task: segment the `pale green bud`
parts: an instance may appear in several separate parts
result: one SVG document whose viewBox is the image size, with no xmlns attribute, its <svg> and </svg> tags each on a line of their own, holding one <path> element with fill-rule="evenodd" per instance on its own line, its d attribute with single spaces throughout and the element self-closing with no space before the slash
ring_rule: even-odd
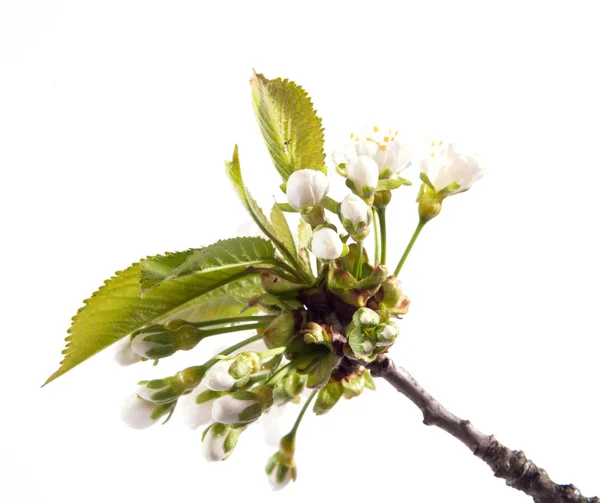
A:
<svg viewBox="0 0 600 503">
<path fill-rule="evenodd" d="M 358 327 L 349 332 L 348 339 L 348 343 L 355 354 L 361 357 L 369 357 L 373 352 L 375 345 L 373 341 Z"/>
<path fill-rule="evenodd" d="M 174 320 L 166 326 L 158 325 L 151 325 L 140 330 L 134 333 L 131 343 L 131 347 L 133 351 L 143 358 L 156 359 L 167 357 L 179 350 L 189 350 L 196 346 L 202 338 L 200 330 L 190 325 L 180 325 L 180 320 Z M 172 329 L 166 327 L 177 327 Z"/>
<path fill-rule="evenodd" d="M 274 396 L 274 403 L 277 405 L 282 405 L 296 399 L 304 389 L 308 378 L 307 375 L 303 375 L 293 371 L 290 372 L 276 384 L 273 390 Z"/>
<path fill-rule="evenodd" d="M 357 310 L 354 314 L 352 319 L 354 324 L 358 327 L 363 328 L 372 328 L 376 326 L 380 322 L 379 315 L 374 311 L 368 308 L 364 307 Z"/>
<path fill-rule="evenodd" d="M 390 346 L 394 343 L 399 333 L 399 329 L 396 325 L 392 323 L 386 324 L 381 324 L 376 327 L 375 331 L 376 341 L 377 339 L 376 345 L 381 347 L 385 347 Z"/>
</svg>

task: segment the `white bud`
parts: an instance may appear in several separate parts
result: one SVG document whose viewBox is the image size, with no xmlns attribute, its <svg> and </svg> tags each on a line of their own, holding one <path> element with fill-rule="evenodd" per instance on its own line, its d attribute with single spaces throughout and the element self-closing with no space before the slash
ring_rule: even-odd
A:
<svg viewBox="0 0 600 503">
<path fill-rule="evenodd" d="M 344 250 L 344 245 L 336 232 L 329 228 L 321 228 L 313 233 L 311 244 L 311 251 L 319 258 L 325 260 L 333 260 L 339 258 L 342 254 Z"/>
<path fill-rule="evenodd" d="M 277 491 L 282 489 L 288 485 L 290 481 L 296 481 L 296 465 L 294 459 L 286 459 L 286 456 L 279 452 L 269 458 L 266 469 L 268 480 L 273 490 Z"/>
<path fill-rule="evenodd" d="M 459 187 L 451 191 L 451 195 L 468 190 L 475 182 L 483 176 L 483 170 L 478 160 L 473 156 L 467 155 L 459 151 L 456 144 L 439 141 L 432 141 L 429 145 L 420 162 L 420 170 L 427 176 L 437 192 L 441 191 L 455 182 Z"/>
<path fill-rule="evenodd" d="M 375 160 L 368 156 L 360 155 L 355 161 L 351 162 L 346 166 L 348 178 L 352 181 L 358 194 L 363 194 L 363 188 L 365 187 L 376 188 L 379 177 L 379 168 Z"/>
<path fill-rule="evenodd" d="M 212 416 L 214 421 L 225 424 L 237 424 L 251 422 L 258 418 L 262 411 L 258 397 L 243 399 L 230 395 L 226 395 L 215 400 L 212 409 Z"/>
<path fill-rule="evenodd" d="M 127 336 L 117 342 L 114 346 L 115 351 L 114 358 L 117 363 L 122 366 L 127 366 L 141 361 L 141 357 L 133 351 L 132 346 L 132 342 L 129 336 Z"/>
<path fill-rule="evenodd" d="M 361 344 L 364 356 L 365 355 L 369 355 L 373 352 L 374 347 L 370 340 L 366 339 Z"/>
<path fill-rule="evenodd" d="M 203 454 L 209 462 L 221 461 L 227 459 L 235 447 L 242 429 L 237 429 L 221 423 L 214 423 L 203 433 Z"/>
<path fill-rule="evenodd" d="M 340 212 L 343 219 L 348 219 L 355 226 L 362 223 L 367 224 L 369 223 L 369 206 L 365 203 L 363 199 L 354 194 L 350 194 L 344 198 L 340 206 Z"/>
<path fill-rule="evenodd" d="M 236 384 L 236 380 L 229 372 L 233 359 L 225 359 L 219 361 L 210 368 L 205 377 L 206 386 L 211 390 L 216 391 L 224 391 L 229 390 Z"/>
<path fill-rule="evenodd" d="M 373 327 L 379 324 L 380 319 L 378 314 L 374 311 L 368 308 L 360 308 L 354 313 L 353 318 L 354 323 L 361 326 L 366 327 Z"/>
<path fill-rule="evenodd" d="M 159 405 L 141 398 L 137 394 L 133 394 L 126 399 L 121 410 L 121 419 L 129 426 L 135 429 L 144 429 L 151 426 L 157 422 L 159 418 L 153 418 L 152 415 Z"/>
<path fill-rule="evenodd" d="M 210 391 L 204 382 L 203 382 L 190 393 L 181 397 L 179 400 L 184 422 L 189 428 L 194 429 L 198 428 L 201 425 L 206 424 L 212 421 L 212 409 L 214 398 L 204 401 L 201 403 L 197 403 L 197 399 L 200 394 Z"/>
<path fill-rule="evenodd" d="M 165 345 L 157 342 L 152 342 L 147 340 L 147 337 L 158 334 L 159 332 L 154 333 L 142 332 L 134 337 L 131 342 L 131 347 L 134 352 L 141 357 L 151 359 L 153 358 L 151 351 L 155 349 L 161 348 L 161 349 L 166 347 Z"/>
<path fill-rule="evenodd" d="M 207 432 L 203 439 L 202 452 L 207 461 L 212 462 L 221 461 L 225 459 L 226 455 L 224 444 L 225 437 L 223 434 L 219 435 L 214 434 L 211 427 Z"/>
<path fill-rule="evenodd" d="M 286 191 L 288 202 L 295 210 L 300 211 L 304 209 L 318 205 L 328 192 L 329 188 L 329 184 L 327 176 L 320 171 L 309 169 L 302 169 L 292 173 L 287 182 Z"/>
</svg>

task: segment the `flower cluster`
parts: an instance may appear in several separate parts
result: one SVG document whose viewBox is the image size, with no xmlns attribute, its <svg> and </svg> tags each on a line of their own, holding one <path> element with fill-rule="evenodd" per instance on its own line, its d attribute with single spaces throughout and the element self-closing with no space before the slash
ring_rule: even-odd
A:
<svg viewBox="0 0 600 503">
<path fill-rule="evenodd" d="M 112 318 L 102 326 L 115 327 L 106 345 L 117 340 L 116 360 L 123 365 L 171 357 L 180 351 L 194 350 L 204 338 L 240 331 L 252 332 L 250 336 L 204 361 L 166 377 L 139 382 L 136 392 L 127 399 L 121 417 L 133 428 L 146 428 L 162 420 L 166 423 L 178 406 L 190 428 L 205 427 L 202 437 L 204 455 L 208 461 L 222 461 L 232 455 L 242 434 L 273 408 L 302 404 L 292 430 L 281 439 L 279 450 L 267 461 L 266 476 L 276 489 L 296 479 L 295 444 L 300 423 L 312 402 L 314 414 L 320 415 L 330 412 L 341 400 L 359 397 L 365 389 L 376 389 L 368 366 L 392 347 L 400 335 L 399 322 L 410 304 L 398 276 L 423 226 L 439 214 L 445 198 L 468 190 L 483 173 L 476 157 L 445 141 L 429 141 L 423 149 L 414 148 L 397 131 L 370 126 L 351 136 L 349 142 L 333 152 L 332 159 L 348 190 L 337 199 L 331 193 L 322 150 L 322 130 L 308 98 L 288 81 L 269 81 L 255 74 L 253 97 L 258 120 L 274 163 L 282 178 L 286 201 L 275 204 L 268 219 L 251 196 L 242 179 L 237 148 L 226 169 L 243 204 L 268 240 L 257 237 L 244 237 L 221 241 L 205 248 L 148 258 L 129 270 L 139 274 L 142 297 L 132 300 L 130 294 L 118 314 L 130 317 L 118 324 Z M 410 165 L 418 167 L 421 183 L 418 192 L 418 225 L 394 271 L 387 265 L 387 212 L 396 190 L 410 185 Z M 105 297 L 105 303 L 89 318 L 94 322 L 116 306 L 113 285 L 110 281 L 84 309 L 91 310 Z M 300 223 L 296 238 L 290 229 L 284 212 L 296 214 Z"/>
</svg>

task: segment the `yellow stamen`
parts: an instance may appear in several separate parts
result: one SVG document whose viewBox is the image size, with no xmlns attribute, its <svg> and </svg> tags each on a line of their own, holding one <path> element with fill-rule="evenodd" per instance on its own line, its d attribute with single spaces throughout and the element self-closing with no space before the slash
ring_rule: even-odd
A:
<svg viewBox="0 0 600 503">
<path fill-rule="evenodd" d="M 373 138 L 371 137 L 367 137 L 366 140 L 369 141 L 373 141 Z"/>
<path fill-rule="evenodd" d="M 435 141 L 432 141 L 431 145 L 432 147 L 435 146 Z"/>
<path fill-rule="evenodd" d="M 384 142 L 387 142 L 385 143 L 389 142 L 389 136 L 384 136 Z"/>
<path fill-rule="evenodd" d="M 435 157 L 435 153 L 433 152 L 431 152 L 430 157 L 433 159 Z"/>
<path fill-rule="evenodd" d="M 373 128 L 374 132 L 378 132 L 379 131 L 379 127 L 378 126 L 374 126 Z"/>
<path fill-rule="evenodd" d="M 354 134 L 353 131 L 350 135 L 350 138 L 353 139 L 354 138 Z"/>
</svg>

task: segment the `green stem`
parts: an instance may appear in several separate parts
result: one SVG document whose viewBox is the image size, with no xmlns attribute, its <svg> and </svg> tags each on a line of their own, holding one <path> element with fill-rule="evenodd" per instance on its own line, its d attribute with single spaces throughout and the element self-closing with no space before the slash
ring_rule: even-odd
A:
<svg viewBox="0 0 600 503">
<path fill-rule="evenodd" d="M 229 355 L 234 352 L 253 342 L 260 340 L 263 338 L 262 334 L 257 334 L 246 339 L 224 350 L 219 353 L 221 355 Z M 201 380 L 207 371 L 215 364 L 220 360 L 217 358 L 213 357 L 203 364 L 204 365 L 190 367 L 185 370 L 197 371 Z"/>
<path fill-rule="evenodd" d="M 239 317 L 234 317 L 224 318 L 200 322 L 185 322 L 185 326 L 192 326 L 198 328 L 203 328 L 209 326 L 226 324 L 231 323 L 245 322 L 252 321 L 268 321 L 272 320 L 277 316 L 241 316 Z"/>
<path fill-rule="evenodd" d="M 271 264 L 280 269 L 280 273 L 283 278 L 293 283 L 306 283 L 306 280 L 301 277 L 296 270 L 281 260 L 275 259 L 267 262 L 267 263 Z M 272 269 L 266 268 L 262 270 L 272 271 Z"/>
<path fill-rule="evenodd" d="M 265 328 L 269 326 L 270 321 L 265 322 L 261 322 L 250 324 L 232 326 L 224 327 L 210 330 L 201 330 L 201 337 L 203 338 L 211 336 L 247 330 L 251 330 L 261 328 Z"/>
<path fill-rule="evenodd" d="M 387 239 L 386 218 L 385 214 L 386 208 L 384 207 L 377 211 L 379 218 L 381 238 L 381 255 L 380 262 L 383 266 L 386 262 L 387 246 Z"/>
<path fill-rule="evenodd" d="M 394 275 L 397 276 L 402 268 L 419 235 L 426 223 L 427 222 L 423 220 L 419 220 L 419 222 L 414 232 L 412 237 L 407 246 L 395 270 Z"/>
<path fill-rule="evenodd" d="M 353 272 L 354 277 L 358 280 L 360 280 L 360 274 L 362 266 L 363 244 L 362 240 L 356 243 L 356 253 Z"/>
<path fill-rule="evenodd" d="M 330 197 L 326 196 L 321 200 L 320 205 L 322 206 L 327 210 L 335 214 L 337 214 L 337 210 L 339 205 L 339 203 Z"/>
<path fill-rule="evenodd" d="M 375 248 L 375 264 L 379 264 L 381 261 L 381 244 L 380 229 L 378 212 L 375 208 L 371 208 L 372 214 L 374 234 Z"/>
<path fill-rule="evenodd" d="M 304 415 L 308 408 L 311 402 L 316 395 L 319 390 L 313 390 L 307 399 L 301 411 L 300 412 L 292 429 L 287 435 L 291 437 L 295 437 L 296 433 Z"/>
<path fill-rule="evenodd" d="M 279 369 L 277 371 L 265 384 L 266 385 L 274 385 L 278 383 L 289 371 L 293 369 L 293 364 L 294 363 L 290 362 L 285 365 Z"/>
</svg>

